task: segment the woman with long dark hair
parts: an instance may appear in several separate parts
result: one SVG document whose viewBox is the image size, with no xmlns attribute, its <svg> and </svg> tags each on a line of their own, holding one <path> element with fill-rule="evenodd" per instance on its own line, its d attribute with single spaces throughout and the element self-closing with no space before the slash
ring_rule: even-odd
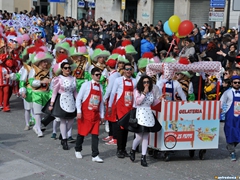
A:
<svg viewBox="0 0 240 180">
<path fill-rule="evenodd" d="M 68 150 L 67 137 L 67 133 L 71 128 L 73 123 L 76 116 L 76 114 L 75 99 L 77 95 L 76 86 L 76 78 L 71 75 L 71 68 L 70 63 L 66 60 L 64 60 L 64 61 L 60 63 L 55 65 L 54 67 L 55 75 L 59 75 L 53 79 L 53 92 L 49 107 L 48 108 L 51 113 L 52 116 L 60 118 L 60 131 L 62 136 L 61 145 L 62 145 L 64 150 Z"/>
<path fill-rule="evenodd" d="M 136 117 L 138 121 L 138 125 L 137 128 L 133 128 L 133 133 L 134 131 L 136 136 L 133 142 L 131 151 L 130 152 L 130 157 L 131 161 L 135 161 L 135 152 L 138 145 L 142 142 L 142 150 L 141 165 L 146 167 L 147 165 L 146 159 L 146 155 L 148 144 L 148 140 L 149 132 L 157 132 L 161 130 L 161 126 L 156 118 L 152 112 L 151 108 L 152 104 L 153 106 L 160 102 L 160 100 L 155 98 L 153 93 L 152 91 L 153 87 L 153 83 L 151 78 L 147 75 L 143 75 L 138 82 L 137 87 L 134 92 L 134 99 L 136 110 Z"/>
</svg>

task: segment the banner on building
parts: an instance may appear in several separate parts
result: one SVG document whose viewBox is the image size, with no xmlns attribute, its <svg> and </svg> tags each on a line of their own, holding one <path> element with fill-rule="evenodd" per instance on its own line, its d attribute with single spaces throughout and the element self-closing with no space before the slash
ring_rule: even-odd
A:
<svg viewBox="0 0 240 180">
<path fill-rule="evenodd" d="M 126 9 L 126 0 L 121 0 L 121 9 L 124 10 Z"/>
<path fill-rule="evenodd" d="M 66 3 L 66 0 L 48 0 L 49 3 Z"/>
</svg>

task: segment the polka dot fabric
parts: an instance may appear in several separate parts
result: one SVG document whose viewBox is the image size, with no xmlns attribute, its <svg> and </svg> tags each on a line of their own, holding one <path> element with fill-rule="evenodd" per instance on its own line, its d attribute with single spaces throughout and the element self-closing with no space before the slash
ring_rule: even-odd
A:
<svg viewBox="0 0 240 180">
<path fill-rule="evenodd" d="M 215 75 L 219 80 L 220 76 L 222 67 L 220 62 L 212 61 L 214 62 L 197 62 L 190 64 L 186 65 L 177 63 L 156 63 L 148 64 L 146 70 L 147 75 L 152 76 L 162 72 L 165 79 L 171 79 L 174 75 L 177 72 L 184 71 L 203 72 L 204 72 L 210 75 Z"/>
<path fill-rule="evenodd" d="M 74 90 L 75 92 L 76 87 L 75 78 L 67 78 L 62 76 L 61 79 L 61 83 L 64 90 L 61 94 L 60 99 L 60 107 L 65 111 L 71 113 L 75 111 L 75 102 L 73 94 Z"/>
<path fill-rule="evenodd" d="M 153 127 L 155 124 L 155 120 L 152 112 L 151 107 L 150 107 L 154 100 L 154 98 L 153 93 L 147 93 L 141 105 L 139 106 L 141 107 L 137 107 L 136 116 L 136 117 L 138 120 L 138 124 L 144 126 L 149 127 Z"/>
</svg>

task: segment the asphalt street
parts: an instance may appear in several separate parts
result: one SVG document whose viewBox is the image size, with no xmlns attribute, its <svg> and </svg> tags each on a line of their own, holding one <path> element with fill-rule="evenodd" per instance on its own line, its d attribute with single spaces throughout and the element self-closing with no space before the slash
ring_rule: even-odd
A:
<svg viewBox="0 0 240 180">
<path fill-rule="evenodd" d="M 91 136 L 85 138 L 82 151 L 83 159 L 76 159 L 74 152 L 74 144 L 69 144 L 70 150 L 63 151 L 59 140 L 54 140 L 50 138 L 52 133 L 52 126 L 49 126 L 45 132 L 43 138 L 38 138 L 36 134 L 32 130 L 26 131 L 23 130 L 25 126 L 23 105 L 21 99 L 13 97 L 11 100 L 11 112 L 8 113 L 0 112 L 0 180 L 90 180 L 154 180 L 188 180 L 192 179 L 201 180 L 211 180 L 224 177 L 233 177 L 240 176 L 240 145 L 236 151 L 238 160 L 235 162 L 230 162 L 230 157 L 226 149 L 225 140 L 223 130 L 223 123 L 220 123 L 221 129 L 218 149 L 207 150 L 204 160 L 200 160 L 198 156 L 197 150 L 194 157 L 190 158 L 187 151 L 177 151 L 171 157 L 170 161 L 166 162 L 163 159 L 163 153 L 159 153 L 157 159 L 147 155 L 148 168 L 140 166 L 140 152 L 136 157 L 136 162 L 132 163 L 129 158 L 119 159 L 116 156 L 116 146 L 111 146 L 105 145 L 101 139 L 107 136 L 103 124 L 100 128 L 99 143 L 100 156 L 105 162 L 101 163 L 92 162 L 91 157 Z M 130 150 L 133 138 L 133 134 L 129 133 L 127 150 Z M 73 131 L 73 137 L 76 138 L 77 133 L 75 121 Z M 59 136 L 59 127 L 58 134 Z"/>
</svg>

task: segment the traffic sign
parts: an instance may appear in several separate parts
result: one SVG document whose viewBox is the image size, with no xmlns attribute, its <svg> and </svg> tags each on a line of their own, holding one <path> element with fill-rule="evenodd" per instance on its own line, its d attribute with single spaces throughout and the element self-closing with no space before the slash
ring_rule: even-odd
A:
<svg viewBox="0 0 240 180">
<path fill-rule="evenodd" d="M 88 7 L 95 8 L 95 2 L 88 2 Z"/>
<path fill-rule="evenodd" d="M 78 7 L 83 8 L 85 7 L 85 2 L 83 1 L 79 1 L 78 3 Z"/>
<path fill-rule="evenodd" d="M 210 3 L 210 8 L 225 8 L 225 0 L 211 0 Z"/>
</svg>

